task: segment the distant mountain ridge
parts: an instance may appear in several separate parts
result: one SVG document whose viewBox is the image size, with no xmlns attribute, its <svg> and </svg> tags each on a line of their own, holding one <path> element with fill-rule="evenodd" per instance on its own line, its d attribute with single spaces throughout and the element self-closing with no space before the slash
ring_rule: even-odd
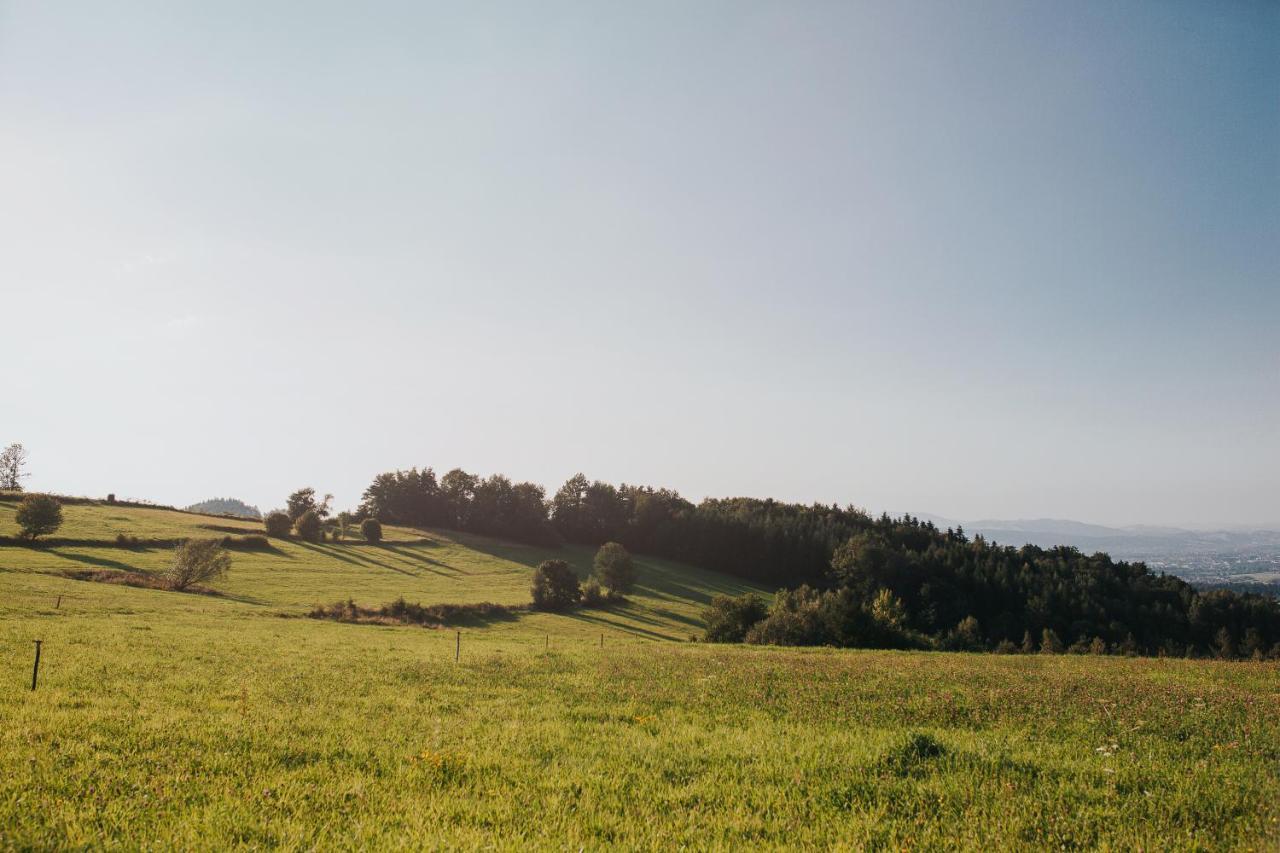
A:
<svg viewBox="0 0 1280 853">
<path fill-rule="evenodd" d="M 1194 530 L 1175 527 L 1148 525 L 1113 527 L 1064 519 L 983 519 L 972 521 L 961 521 L 927 513 L 912 514 L 941 528 L 962 526 L 968 535 L 979 535 L 1004 545 L 1032 544 L 1041 547 L 1067 545 L 1086 550 L 1103 550 L 1123 558 L 1132 559 L 1174 553 L 1213 553 L 1262 547 L 1280 547 L 1280 530 L 1268 529 Z"/>
<path fill-rule="evenodd" d="M 231 515 L 239 517 L 254 519 L 260 519 L 262 516 L 260 511 L 256 506 L 250 505 L 236 498 L 212 498 L 189 506 L 184 509 L 190 512 L 204 513 L 218 515 Z"/>
</svg>

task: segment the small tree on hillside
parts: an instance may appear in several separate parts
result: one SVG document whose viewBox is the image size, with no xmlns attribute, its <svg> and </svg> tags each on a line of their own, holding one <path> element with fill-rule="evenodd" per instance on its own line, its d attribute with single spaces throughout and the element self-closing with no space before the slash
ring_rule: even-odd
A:
<svg viewBox="0 0 1280 853">
<path fill-rule="evenodd" d="M 277 538 L 287 538 L 292 528 L 293 521 L 287 513 L 280 511 L 273 511 L 267 515 L 263 522 L 268 535 Z"/>
<path fill-rule="evenodd" d="M 296 491 L 287 497 L 287 512 L 291 519 L 296 523 L 307 511 L 314 511 L 320 519 L 326 518 L 330 513 L 333 495 L 325 494 L 322 500 L 317 501 L 315 489 L 308 487 Z"/>
<path fill-rule="evenodd" d="M 323 535 L 323 528 L 321 518 L 315 510 L 306 510 L 295 522 L 295 531 L 298 537 L 305 541 L 315 543 L 322 541 Z"/>
<path fill-rule="evenodd" d="M 366 518 L 361 523 L 360 527 L 361 533 L 364 539 L 369 542 L 376 543 L 382 540 L 383 533 L 381 524 L 376 518 Z"/>
<path fill-rule="evenodd" d="M 1049 628 L 1045 628 L 1042 632 L 1042 636 L 1040 646 L 1040 653 L 1045 654 L 1061 654 L 1064 650 L 1064 646 L 1061 640 L 1055 631 Z"/>
<path fill-rule="evenodd" d="M 632 558 L 623 545 L 616 542 L 607 542 L 599 548 L 594 559 L 594 573 L 599 582 L 612 593 L 620 594 L 629 591 L 635 583 L 636 573 Z"/>
<path fill-rule="evenodd" d="M 195 584 L 211 580 L 224 575 L 230 567 L 231 558 L 216 539 L 203 539 L 199 540 L 188 540 L 180 544 L 176 550 L 174 563 L 165 575 L 171 589 L 181 591 Z"/>
<path fill-rule="evenodd" d="M 57 499 L 48 495 L 33 494 L 24 497 L 19 504 L 15 514 L 15 519 L 24 537 L 33 540 L 42 535 L 53 533 L 61 526 L 63 519 L 61 506 Z"/>
<path fill-rule="evenodd" d="M 0 490 L 21 491 L 22 487 L 21 480 L 28 476 L 24 471 L 28 454 L 24 447 L 19 443 L 14 443 L 5 448 L 0 454 Z"/>
<path fill-rule="evenodd" d="M 566 561 L 560 560 L 549 560 L 542 563 L 534 573 L 532 589 L 533 606 L 538 610 L 560 611 L 566 610 L 577 604 L 581 596 L 578 578 Z"/>
<path fill-rule="evenodd" d="M 314 488 L 308 487 L 296 491 L 290 494 L 287 499 L 287 512 L 291 520 L 295 522 L 306 512 L 315 509 L 316 505 Z"/>
</svg>

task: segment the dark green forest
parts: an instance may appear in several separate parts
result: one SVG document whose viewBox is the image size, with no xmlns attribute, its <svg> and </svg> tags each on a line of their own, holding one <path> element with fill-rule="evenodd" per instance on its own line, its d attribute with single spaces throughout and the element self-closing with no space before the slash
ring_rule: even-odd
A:
<svg viewBox="0 0 1280 853">
<path fill-rule="evenodd" d="M 1280 654 L 1280 602 L 1270 596 L 1221 590 L 1201 591 L 1173 575 L 1152 573 L 1144 564 L 1112 560 L 1106 553 L 1085 554 L 1072 547 L 1005 546 L 911 517 L 872 516 L 852 506 L 790 504 L 755 498 L 707 499 L 695 505 L 672 490 L 602 483 L 575 474 L 549 500 L 540 484 L 514 483 L 500 474 L 484 478 L 455 469 L 438 478 L 429 468 L 379 474 L 365 492 L 357 516 L 411 526 L 451 528 L 537 544 L 620 542 L 633 552 L 677 560 L 786 590 L 767 611 L 761 602 L 719 600 L 708 612 L 708 639 L 791 644 L 1015 651 L 1064 651 L 1240 657 Z"/>
</svg>

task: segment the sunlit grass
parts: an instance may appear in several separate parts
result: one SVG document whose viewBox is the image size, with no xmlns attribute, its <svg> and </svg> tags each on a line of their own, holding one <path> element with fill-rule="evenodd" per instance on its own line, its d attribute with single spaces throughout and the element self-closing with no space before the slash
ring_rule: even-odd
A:
<svg viewBox="0 0 1280 853">
<path fill-rule="evenodd" d="M 106 548 L 0 549 L 0 847 L 451 847 L 642 848 L 784 846 L 1025 848 L 1099 847 L 1274 849 L 1280 837 L 1280 668 L 1273 664 L 1114 658 L 764 649 L 672 642 L 694 632 L 699 603 L 715 591 L 744 588 L 726 578 L 659 561 L 641 560 L 641 587 L 625 610 L 560 616 L 534 614 L 463 631 L 458 663 L 454 630 L 340 624 L 304 618 L 310 605 L 348 598 L 376 605 L 400 596 L 421 602 L 527 601 L 529 572 L 547 551 L 434 531 L 431 544 L 381 547 L 280 543 L 278 553 L 238 552 L 222 598 L 73 581 L 56 572 L 108 560 L 142 571 L 163 567 L 169 552 Z M 44 640 L 40 687 L 29 691 L 34 638 Z M 566 553 L 584 574 L 591 552 L 570 548 Z"/>
</svg>

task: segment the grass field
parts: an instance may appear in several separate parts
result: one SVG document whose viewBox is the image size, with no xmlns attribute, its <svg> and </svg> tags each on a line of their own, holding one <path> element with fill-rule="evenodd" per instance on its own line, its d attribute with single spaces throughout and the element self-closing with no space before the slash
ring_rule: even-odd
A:
<svg viewBox="0 0 1280 853">
<path fill-rule="evenodd" d="M 548 551 L 452 534 L 399 530 L 385 546 L 279 544 L 273 552 L 238 552 L 220 598 L 76 581 L 57 574 L 67 568 L 161 569 L 169 552 L 108 547 L 0 548 L 0 847 L 349 847 L 732 848 L 751 847 L 1276 849 L 1280 836 L 1280 668 L 1275 664 L 1083 657 L 973 655 L 722 647 L 685 643 L 709 594 L 744 590 L 740 582 L 666 562 L 642 559 L 640 588 L 624 609 L 562 615 L 532 614 L 463 629 L 459 662 L 454 631 L 344 624 L 301 618 L 312 605 L 351 597 L 360 602 L 526 602 L 531 569 Z M 227 520 L 149 510 L 72 505 L 60 535 L 77 538 L 187 535 Z M 33 639 L 44 640 L 40 688 L 29 691 Z M 564 553 L 584 575 L 591 552 L 566 548 Z M 10 506 L 0 502 L 0 534 L 10 532 Z"/>
</svg>

